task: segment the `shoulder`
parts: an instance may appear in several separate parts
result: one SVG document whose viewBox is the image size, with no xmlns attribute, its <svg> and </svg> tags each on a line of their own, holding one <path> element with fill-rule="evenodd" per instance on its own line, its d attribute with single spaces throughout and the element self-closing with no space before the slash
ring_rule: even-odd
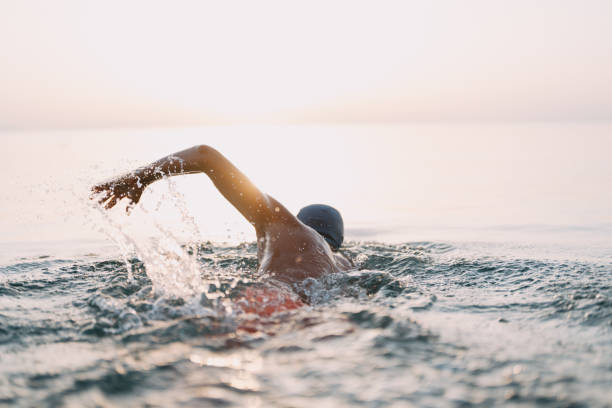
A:
<svg viewBox="0 0 612 408">
<path fill-rule="evenodd" d="M 259 235 L 271 230 L 288 229 L 294 230 L 299 229 L 306 229 L 307 227 L 298 220 L 296 216 L 291 213 L 286 207 L 273 197 L 267 194 L 263 194 L 263 199 L 258 212 L 260 212 L 261 217 L 260 220 L 262 221 L 255 225 L 258 236 Z"/>
<path fill-rule="evenodd" d="M 301 224 L 297 217 L 290 212 L 286 207 L 277 200 L 269 195 L 265 194 L 266 205 L 268 213 L 267 222 L 271 224 L 283 224 L 292 225 Z"/>
</svg>

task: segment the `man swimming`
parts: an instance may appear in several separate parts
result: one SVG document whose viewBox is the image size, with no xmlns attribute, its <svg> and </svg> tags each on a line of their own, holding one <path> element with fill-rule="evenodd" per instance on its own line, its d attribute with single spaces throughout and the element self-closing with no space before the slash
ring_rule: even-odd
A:
<svg viewBox="0 0 612 408">
<path fill-rule="evenodd" d="M 99 203 L 110 209 L 125 197 L 129 200 L 127 210 L 138 203 L 145 188 L 152 183 L 165 177 L 187 174 L 206 173 L 219 191 L 255 228 L 257 238 L 259 271 L 276 280 L 289 284 L 299 282 L 309 277 L 316 278 L 340 271 L 345 271 L 351 268 L 351 261 L 338 252 L 344 238 L 343 221 L 339 212 L 330 206 L 318 204 L 306 206 L 295 217 L 277 200 L 262 192 L 239 170 L 226 158 L 214 148 L 204 145 L 199 145 L 168 156 L 146 166 L 112 180 L 94 186 L 91 190 L 98 195 Z"/>
</svg>

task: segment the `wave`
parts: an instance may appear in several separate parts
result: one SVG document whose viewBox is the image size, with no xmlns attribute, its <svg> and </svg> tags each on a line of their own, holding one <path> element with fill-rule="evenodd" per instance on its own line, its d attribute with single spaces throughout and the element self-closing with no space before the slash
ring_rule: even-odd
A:
<svg viewBox="0 0 612 408">
<path fill-rule="evenodd" d="M 603 262 L 535 258 L 509 252 L 502 257 L 447 243 L 423 242 L 392 244 L 373 242 L 348 242 L 345 251 L 357 263 L 354 270 L 305 281 L 285 289 L 257 274 L 257 250 L 254 242 L 231 246 L 208 243 L 183 245 L 180 250 L 197 266 L 200 290 L 178 294 L 168 290 L 155 279 L 174 279 L 174 288 L 182 284 L 176 270 L 176 253 L 168 255 L 170 276 L 159 275 L 162 265 L 152 275 L 147 262 L 137 256 L 88 256 L 72 259 L 48 257 L 28 259 L 0 267 L 0 350 L 4 363 L 0 370 L 8 382 L 0 383 L 0 401 L 25 405 L 91 405 L 90 400 L 103 403 L 190 405 L 243 405 L 255 402 L 302 406 L 316 401 L 335 405 L 418 404 L 498 405 L 503 403 L 604 406 L 609 370 L 602 356 L 609 355 L 612 320 L 610 265 Z M 246 290 L 288 290 L 304 305 L 261 315 L 241 306 Z M 566 371 L 582 372 L 580 377 Z M 559 393 L 560 387 L 572 393 Z"/>
</svg>

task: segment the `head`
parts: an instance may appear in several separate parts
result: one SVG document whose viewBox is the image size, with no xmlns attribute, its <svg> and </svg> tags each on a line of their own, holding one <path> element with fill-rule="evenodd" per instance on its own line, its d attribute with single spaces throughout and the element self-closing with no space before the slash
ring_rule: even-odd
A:
<svg viewBox="0 0 612 408">
<path fill-rule="evenodd" d="M 331 206 L 320 204 L 314 204 L 303 208 L 299 212 L 297 217 L 301 222 L 317 231 L 329 244 L 333 251 L 337 251 L 342 244 L 344 237 L 344 227 L 342 218 L 339 212 Z"/>
</svg>

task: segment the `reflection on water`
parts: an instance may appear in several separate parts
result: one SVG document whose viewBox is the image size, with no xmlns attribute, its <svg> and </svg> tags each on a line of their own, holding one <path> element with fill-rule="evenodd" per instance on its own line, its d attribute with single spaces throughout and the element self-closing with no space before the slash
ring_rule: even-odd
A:
<svg viewBox="0 0 612 408">
<path fill-rule="evenodd" d="M 612 313 L 612 259 L 609 217 L 609 165 L 604 134 L 610 127 L 602 126 L 591 129 L 599 142 L 577 150 L 577 139 L 568 138 L 546 151 L 555 134 L 580 135 L 584 127 L 546 127 L 538 141 L 525 142 L 534 129 L 513 127 L 491 148 L 486 126 L 468 140 L 451 137 L 458 127 L 416 127 L 417 136 L 405 142 L 406 127 L 374 128 L 383 133 L 382 145 L 390 154 L 372 170 L 362 165 L 371 154 L 371 142 L 344 146 L 340 137 L 333 142 L 350 150 L 353 165 L 329 160 L 338 168 L 311 168 L 290 162 L 267 164 L 274 175 L 281 168 L 297 167 L 296 172 L 265 191 L 285 191 L 295 208 L 321 188 L 320 179 L 329 174 L 353 174 L 345 186 L 330 185 L 349 220 L 376 220 L 371 223 L 348 222 L 346 251 L 358 265 L 353 271 L 305 281 L 285 289 L 258 275 L 255 243 L 221 244 L 216 241 L 250 241 L 224 225 L 222 238 L 204 243 L 215 234 L 201 229 L 190 214 L 207 213 L 199 222 L 227 219 L 209 199 L 216 191 L 201 192 L 201 180 L 195 185 L 160 182 L 130 217 L 99 211 L 83 196 L 64 198 L 66 190 L 45 192 L 44 207 L 78 213 L 78 229 L 93 227 L 114 243 L 114 248 L 94 242 L 67 242 L 0 245 L 0 404 L 28 406 L 405 406 L 533 406 L 606 406 L 609 402 Z M 516 209 L 523 219 L 559 225 L 560 215 L 597 226 L 574 228 L 516 224 Z M 373 128 L 317 128 L 325 136 L 337 131 L 364 136 Z M 10 205 L 16 220 L 39 212 Z M 15 222 L 6 234 L 34 234 Z M 380 183 L 380 174 L 389 174 L 389 184 Z M 180 193 L 198 190 L 185 201 Z M 314 129 L 300 128 L 300 134 L 309 136 Z M 50 228 L 55 239 L 63 228 Z M 243 158 L 253 154 L 243 147 Z M 491 227 L 491 220 L 506 227 Z M 369 199 L 361 202 L 365 188 Z"/>
<path fill-rule="evenodd" d="M 463 405 L 572 405 L 605 406 L 612 377 L 609 370 L 612 315 L 612 291 L 609 260 L 600 261 L 529 256 L 519 247 L 506 246 L 503 257 L 496 255 L 496 244 L 451 244 L 427 242 L 396 244 L 351 242 L 346 249 L 359 264 L 356 270 L 302 283 L 293 288 L 310 302 L 302 308 L 262 316 L 234 307 L 237 293 L 262 284 L 256 273 L 256 245 L 227 246 L 204 244 L 183 248 L 199 266 L 203 282 L 217 281 L 186 297 L 154 290 L 155 284 L 141 258 L 108 256 L 105 251 L 77 257 L 29 257 L 2 265 L 0 287 L 0 400 L 6 404 L 64 406 L 144 405 L 155 406 L 313 406 Z"/>
</svg>

